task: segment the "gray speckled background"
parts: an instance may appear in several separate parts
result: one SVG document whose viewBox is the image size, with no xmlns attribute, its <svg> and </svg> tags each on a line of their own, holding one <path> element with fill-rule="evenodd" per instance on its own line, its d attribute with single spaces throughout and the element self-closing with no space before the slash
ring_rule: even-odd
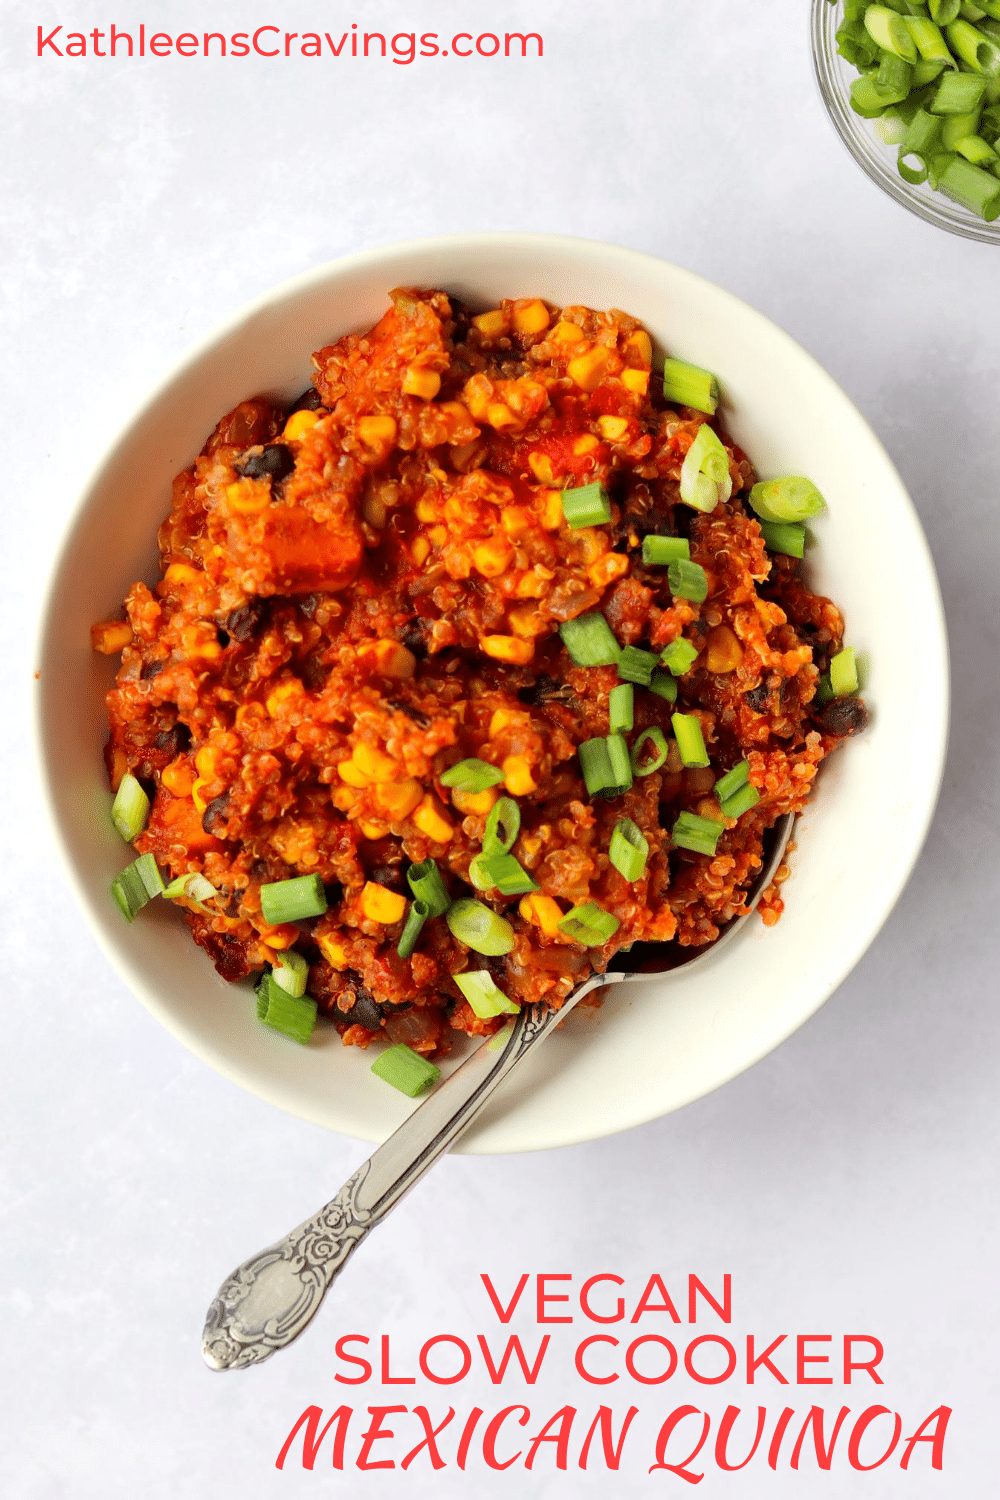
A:
<svg viewBox="0 0 1000 1500">
<path fill-rule="evenodd" d="M 926 1453 L 860 1475 L 840 1455 L 820 1482 L 812 1460 L 770 1471 L 761 1453 L 740 1473 L 723 1476 L 706 1450 L 702 1494 L 866 1496 L 992 1496 L 998 1123 L 994 940 L 997 785 L 997 292 L 1000 251 L 949 236 L 904 213 L 864 179 L 833 134 L 812 81 L 804 3 L 597 6 L 592 0 L 513 0 L 492 8 L 462 0 L 331 9 L 303 0 L 262 11 L 228 0 L 120 6 L 116 22 L 226 31 L 275 20 L 291 29 L 542 30 L 543 62 L 81 61 L 35 58 L 35 26 L 107 27 L 110 16 L 92 0 L 68 10 L 11 0 L 2 37 L 6 147 L 2 159 L 5 541 L 2 551 L 4 890 L 2 1401 L 5 1492 L 18 1500 L 164 1500 L 310 1494 L 641 1495 L 682 1481 L 648 1473 L 657 1423 L 673 1405 L 768 1407 L 767 1438 L 780 1407 L 887 1405 L 903 1415 L 905 1437 L 939 1402 L 954 1407 L 942 1475 L 930 1474 Z M 952 638 L 955 725 L 940 807 L 922 861 L 880 939 L 820 1015 L 750 1073 L 679 1114 L 607 1141 L 528 1158 L 448 1159 L 373 1239 L 339 1284 L 340 1315 L 327 1315 L 293 1351 L 246 1376 L 210 1377 L 196 1345 L 206 1303 L 227 1268 L 317 1206 L 365 1154 L 363 1147 L 283 1116 L 222 1080 L 163 1033 L 109 970 L 64 887 L 41 824 L 27 728 L 34 626 L 54 543 L 87 472 L 136 401 L 189 344 L 267 286 L 345 251 L 442 230 L 544 229 L 617 240 L 701 271 L 769 314 L 831 370 L 881 435 L 915 498 L 937 560 Z M 598 1325 L 558 1328 L 539 1384 L 492 1387 L 480 1369 L 457 1387 L 337 1385 L 336 1334 L 391 1332 L 396 1366 L 409 1372 L 423 1340 L 437 1333 L 499 1333 L 477 1274 L 486 1269 L 506 1288 L 524 1271 L 622 1274 L 633 1304 L 652 1270 L 683 1298 L 686 1273 L 733 1276 L 733 1334 L 874 1332 L 884 1341 L 883 1388 L 667 1384 L 584 1386 L 572 1373 L 572 1347 Z M 325 1447 L 313 1473 L 273 1467 L 284 1436 L 304 1406 L 357 1406 L 347 1453 L 352 1466 L 367 1405 L 426 1402 L 438 1421 L 451 1403 L 459 1414 L 440 1442 L 448 1467 L 335 1474 Z M 491 1412 L 523 1398 L 532 1409 L 528 1438 L 566 1401 L 580 1408 L 566 1473 L 544 1445 L 532 1471 L 454 1468 L 455 1432 L 472 1404 Z M 582 1436 L 599 1402 L 641 1408 L 618 1474 L 576 1467 Z M 383 1453 L 398 1460 L 420 1434 L 411 1415 Z M 922 753 L 918 701 L 902 756 Z M 663 1316 L 645 1318 L 641 1331 L 673 1331 Z M 531 1319 L 512 1323 L 534 1344 Z"/>
</svg>

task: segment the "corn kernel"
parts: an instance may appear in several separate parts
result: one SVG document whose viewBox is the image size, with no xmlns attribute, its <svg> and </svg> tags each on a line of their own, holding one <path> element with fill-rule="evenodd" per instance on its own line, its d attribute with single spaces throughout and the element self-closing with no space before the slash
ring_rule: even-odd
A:
<svg viewBox="0 0 1000 1500">
<path fill-rule="evenodd" d="M 426 537 L 420 536 L 412 543 L 411 554 L 415 564 L 419 567 L 425 562 L 431 550 L 431 545 L 429 541 Z"/>
<path fill-rule="evenodd" d="M 417 519 L 424 524 L 429 524 L 440 520 L 443 512 L 441 503 L 435 499 L 426 496 L 418 500 L 415 508 Z"/>
<path fill-rule="evenodd" d="M 315 933 L 315 940 L 323 955 L 333 968 L 340 970 L 345 969 L 348 965 L 346 949 L 342 943 L 324 934 Z"/>
<path fill-rule="evenodd" d="M 227 507 L 238 514 L 258 514 L 268 508 L 271 498 L 269 482 L 252 479 L 242 479 L 227 486 L 225 491 Z"/>
<path fill-rule="evenodd" d="M 568 321 L 560 320 L 552 331 L 553 338 L 562 343 L 573 344 L 583 341 L 586 336 L 583 330 L 577 325 Z"/>
<path fill-rule="evenodd" d="M 598 419 L 598 427 L 604 440 L 610 442 L 620 441 L 628 431 L 628 419 L 620 416 L 605 415 Z"/>
<path fill-rule="evenodd" d="M 714 674 L 724 674 L 732 671 L 739 666 L 743 658 L 743 647 L 734 633 L 728 626 L 720 624 L 712 629 L 708 634 L 705 664 L 708 671 Z"/>
<path fill-rule="evenodd" d="M 435 798 L 427 794 L 413 813 L 412 820 L 421 832 L 435 843 L 446 843 L 451 839 L 454 831 L 453 826 L 440 810 Z"/>
<path fill-rule="evenodd" d="M 537 451 L 529 453 L 528 460 L 529 466 L 537 479 L 542 483 L 551 484 L 554 479 L 551 460 L 548 455 Z"/>
<path fill-rule="evenodd" d="M 381 808 L 396 822 L 408 817 L 420 803 L 423 795 L 423 788 L 415 778 L 403 778 L 397 781 L 376 784 L 375 798 Z"/>
<path fill-rule="evenodd" d="M 359 649 L 359 655 L 365 659 L 373 656 L 376 669 L 383 676 L 404 680 L 413 677 L 416 667 L 416 659 L 411 651 L 400 643 L 390 638 L 384 638 L 372 643 L 366 644 Z"/>
<path fill-rule="evenodd" d="M 527 664 L 534 656 L 534 642 L 505 635 L 490 635 L 482 638 L 480 643 L 485 654 L 495 659 L 515 664 Z"/>
<path fill-rule="evenodd" d="M 502 537 L 496 537 L 475 548 L 472 555 L 472 561 L 477 571 L 486 578 L 499 577 L 507 570 L 513 555 L 510 547 Z"/>
<path fill-rule="evenodd" d="M 202 777 L 209 780 L 215 776 L 217 755 L 215 748 L 209 745 L 204 745 L 195 754 L 195 764 L 198 774 Z"/>
<path fill-rule="evenodd" d="M 203 795 L 204 789 L 209 783 L 207 779 L 203 778 L 198 778 L 193 783 L 191 790 L 191 795 L 195 808 L 199 814 L 203 814 L 207 808 L 207 803 Z"/>
<path fill-rule="evenodd" d="M 564 514 L 562 504 L 562 494 L 560 490 L 550 490 L 545 493 L 541 519 L 541 524 L 545 530 L 555 530 L 560 528 L 564 521 Z"/>
<path fill-rule="evenodd" d="M 280 711 L 281 707 L 291 698 L 302 694 L 302 685 L 297 679 L 293 678 L 278 684 L 266 698 L 265 703 L 268 712 L 271 717 L 276 717 Z"/>
<path fill-rule="evenodd" d="M 506 403 L 500 402 L 490 402 L 486 410 L 486 420 L 496 431 L 517 424 L 517 418 Z"/>
<path fill-rule="evenodd" d="M 491 810 L 498 798 L 498 793 L 495 785 L 478 792 L 464 792 L 457 788 L 453 789 L 451 793 L 451 798 L 454 805 L 463 815 L 486 816 Z"/>
<path fill-rule="evenodd" d="M 506 329 L 506 317 L 502 310 L 497 309 L 477 316 L 472 319 L 474 325 L 485 338 L 494 338 L 500 336 Z"/>
<path fill-rule="evenodd" d="M 697 805 L 697 814 L 702 817 L 717 822 L 725 822 L 725 816 L 716 797 L 712 796 L 701 799 Z"/>
<path fill-rule="evenodd" d="M 385 925 L 390 925 L 398 921 L 403 917 L 406 907 L 406 897 L 399 894 L 374 881 L 368 881 L 363 888 L 361 899 L 362 911 L 369 920 Z"/>
<path fill-rule="evenodd" d="M 625 342 L 625 347 L 636 351 L 645 366 L 652 366 L 652 343 L 649 335 L 645 330 L 639 329 L 632 333 Z"/>
<path fill-rule="evenodd" d="M 439 393 L 441 385 L 441 376 L 435 371 L 412 363 L 404 373 L 401 388 L 404 394 L 412 395 L 426 401 L 430 401 Z"/>
<path fill-rule="evenodd" d="M 530 335 L 540 332 L 548 327 L 550 314 L 542 301 L 537 299 L 524 306 L 515 309 L 513 315 L 513 325 L 516 332 L 522 335 Z"/>
<path fill-rule="evenodd" d="M 372 784 L 372 778 L 360 769 L 353 760 L 339 762 L 337 769 L 338 775 L 348 786 L 360 789 L 366 788 Z"/>
<path fill-rule="evenodd" d="M 504 730 L 517 722 L 518 715 L 506 709 L 496 709 L 492 715 L 488 732 L 489 738 L 494 738 Z"/>
<path fill-rule="evenodd" d="M 385 837 L 389 831 L 387 823 L 372 820 L 359 820 L 358 825 L 364 837 L 375 842 Z"/>
<path fill-rule="evenodd" d="M 358 800 L 358 793 L 346 785 L 335 789 L 331 792 L 331 800 L 335 808 L 346 813 L 351 810 Z"/>
<path fill-rule="evenodd" d="M 546 592 L 547 580 L 541 575 L 540 570 L 536 569 L 525 573 L 518 579 L 514 589 L 514 596 L 520 599 L 541 599 Z"/>
<path fill-rule="evenodd" d="M 568 363 L 567 372 L 571 380 L 587 393 L 591 393 L 598 387 L 610 357 L 610 351 L 603 346 L 598 345 Z"/>
<path fill-rule="evenodd" d="M 537 790 L 537 784 L 532 776 L 530 763 L 524 755 L 512 755 L 505 758 L 502 764 L 506 788 L 514 796 L 522 796 Z"/>
<path fill-rule="evenodd" d="M 132 627 L 128 622 L 108 621 L 91 626 L 91 641 L 93 649 L 104 655 L 117 654 L 133 641 Z"/>
<path fill-rule="evenodd" d="M 532 605 L 523 605 L 508 610 L 508 623 L 514 634 L 522 638 L 531 639 L 541 634 L 545 630 L 545 625 L 541 618 L 537 609 Z"/>
<path fill-rule="evenodd" d="M 173 761 L 162 770 L 160 778 L 161 783 L 174 797 L 185 797 L 191 794 L 194 778 L 189 764 L 183 757 Z"/>
<path fill-rule="evenodd" d="M 629 368 L 622 371 L 621 378 L 623 385 L 630 391 L 636 394 L 647 395 L 649 380 L 649 371 Z"/>
<path fill-rule="evenodd" d="M 608 552 L 591 563 L 587 570 L 588 577 L 595 587 L 602 588 L 611 582 L 627 573 L 629 566 L 629 560 L 626 555 L 615 552 Z"/>
<path fill-rule="evenodd" d="M 494 394 L 493 387 L 488 377 L 483 374 L 478 374 L 471 377 L 464 385 L 462 395 L 463 401 L 471 416 L 477 421 L 485 420 L 489 405 Z"/>
<path fill-rule="evenodd" d="M 312 410 L 298 410 L 291 415 L 285 425 L 283 432 L 283 436 L 286 440 L 293 441 L 301 440 L 305 433 L 315 426 L 319 419 L 319 414 Z"/>
<path fill-rule="evenodd" d="M 300 935 L 297 928 L 289 923 L 272 929 L 259 935 L 259 941 L 271 949 L 280 951 L 290 948 L 298 939 Z"/>
<path fill-rule="evenodd" d="M 592 434 L 584 434 L 575 441 L 573 447 L 573 452 L 574 456 L 582 456 L 593 451 L 599 447 L 599 439 Z"/>
<path fill-rule="evenodd" d="M 390 445 L 395 441 L 397 426 L 395 419 L 387 415 L 374 415 L 358 419 L 357 425 L 357 436 L 366 446 L 377 448 Z"/>
<path fill-rule="evenodd" d="M 117 792 L 124 777 L 128 770 L 128 761 L 126 753 L 121 745 L 114 745 L 112 752 L 112 762 L 110 774 L 110 787 L 113 792 Z"/>
<path fill-rule="evenodd" d="M 555 938 L 560 935 L 559 926 L 563 913 L 557 902 L 551 897 L 536 892 L 524 896 L 519 905 L 519 912 L 523 919 L 538 925 L 546 936 Z"/>
<path fill-rule="evenodd" d="M 501 522 L 503 529 L 507 535 L 516 538 L 522 537 L 533 529 L 535 523 L 533 514 L 527 507 L 512 505 L 506 507 L 501 514 Z"/>
<path fill-rule="evenodd" d="M 396 779 L 399 771 L 398 763 L 394 759 L 375 747 L 364 743 L 359 743 L 354 747 L 352 759 L 355 766 L 374 783 L 385 783 Z"/>
<path fill-rule="evenodd" d="M 172 584 L 176 583 L 181 584 L 196 581 L 199 576 L 199 570 L 189 564 L 174 562 L 169 565 L 164 574 L 164 581 Z"/>
</svg>

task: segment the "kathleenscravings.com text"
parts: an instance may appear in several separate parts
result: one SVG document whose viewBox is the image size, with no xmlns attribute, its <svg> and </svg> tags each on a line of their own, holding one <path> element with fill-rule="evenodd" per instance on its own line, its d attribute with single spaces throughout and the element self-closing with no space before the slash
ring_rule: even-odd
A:
<svg viewBox="0 0 1000 1500">
<path fill-rule="evenodd" d="M 109 28 L 78 31 L 60 25 L 37 29 L 37 57 L 48 59 L 93 57 L 122 59 L 184 57 L 239 59 L 245 57 L 386 60 L 403 67 L 423 58 L 541 58 L 545 52 L 540 32 L 461 32 L 445 37 L 436 32 L 365 32 L 355 23 L 337 32 L 294 31 L 262 23 L 253 30 L 228 34 L 213 31 L 169 33 L 141 23 L 121 30 L 113 22 Z"/>
</svg>

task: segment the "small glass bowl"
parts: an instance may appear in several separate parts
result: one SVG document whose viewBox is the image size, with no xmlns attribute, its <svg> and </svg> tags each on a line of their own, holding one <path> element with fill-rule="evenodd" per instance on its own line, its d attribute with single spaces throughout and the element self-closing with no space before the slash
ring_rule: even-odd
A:
<svg viewBox="0 0 1000 1500">
<path fill-rule="evenodd" d="M 886 145 L 878 134 L 875 121 L 865 119 L 855 113 L 850 104 L 850 87 L 859 72 L 837 53 L 835 33 L 842 17 L 842 7 L 827 0 L 812 0 L 811 34 L 814 65 L 819 88 L 831 119 L 847 149 L 870 178 L 900 204 L 929 223 L 967 238 L 996 244 L 1000 242 L 1000 219 L 989 223 L 927 184 L 911 185 L 899 175 L 897 167 L 898 147 Z"/>
</svg>

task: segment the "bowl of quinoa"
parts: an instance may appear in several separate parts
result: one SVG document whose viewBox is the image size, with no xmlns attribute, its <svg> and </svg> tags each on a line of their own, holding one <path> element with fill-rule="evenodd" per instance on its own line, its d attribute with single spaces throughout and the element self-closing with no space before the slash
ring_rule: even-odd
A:
<svg viewBox="0 0 1000 1500">
<path fill-rule="evenodd" d="M 165 1024 L 226 1075 L 303 1116 L 368 1139 L 384 1136 L 412 1105 L 370 1072 L 372 1059 L 394 1048 L 444 1070 L 524 1003 L 558 1004 L 584 979 L 645 941 L 701 952 L 740 911 L 775 820 L 799 812 L 797 848 L 742 938 L 686 979 L 683 970 L 576 1018 L 475 1128 L 466 1149 L 532 1149 L 619 1130 L 700 1095 L 770 1050 L 823 1001 L 875 934 L 917 855 L 936 792 L 947 712 L 944 637 L 932 568 L 912 508 L 879 444 L 828 377 L 772 324 L 691 273 L 618 248 L 541 236 L 475 236 L 390 248 L 336 263 L 279 290 L 195 352 L 137 415 L 91 485 L 58 567 L 42 648 L 42 745 L 56 820 L 76 886 L 114 963 Z M 892 594 L 922 618 L 922 696 L 933 703 L 930 755 L 902 769 L 889 751 L 900 699 Z M 781 475 L 806 475 L 827 503 L 809 511 L 804 560 L 754 498 Z M 107 894 L 130 854 L 165 893 L 126 922 Z M 132 789 L 145 806 L 123 841 L 107 815 Z M 877 810 L 882 830 L 860 866 L 848 853 Z M 312 1015 L 302 1035 L 281 1019 L 296 989 Z M 683 386 L 689 367 L 717 376 L 722 399 Z M 855 647 L 867 680 L 836 683 Z M 864 515 L 865 548 L 849 540 Z"/>
</svg>

